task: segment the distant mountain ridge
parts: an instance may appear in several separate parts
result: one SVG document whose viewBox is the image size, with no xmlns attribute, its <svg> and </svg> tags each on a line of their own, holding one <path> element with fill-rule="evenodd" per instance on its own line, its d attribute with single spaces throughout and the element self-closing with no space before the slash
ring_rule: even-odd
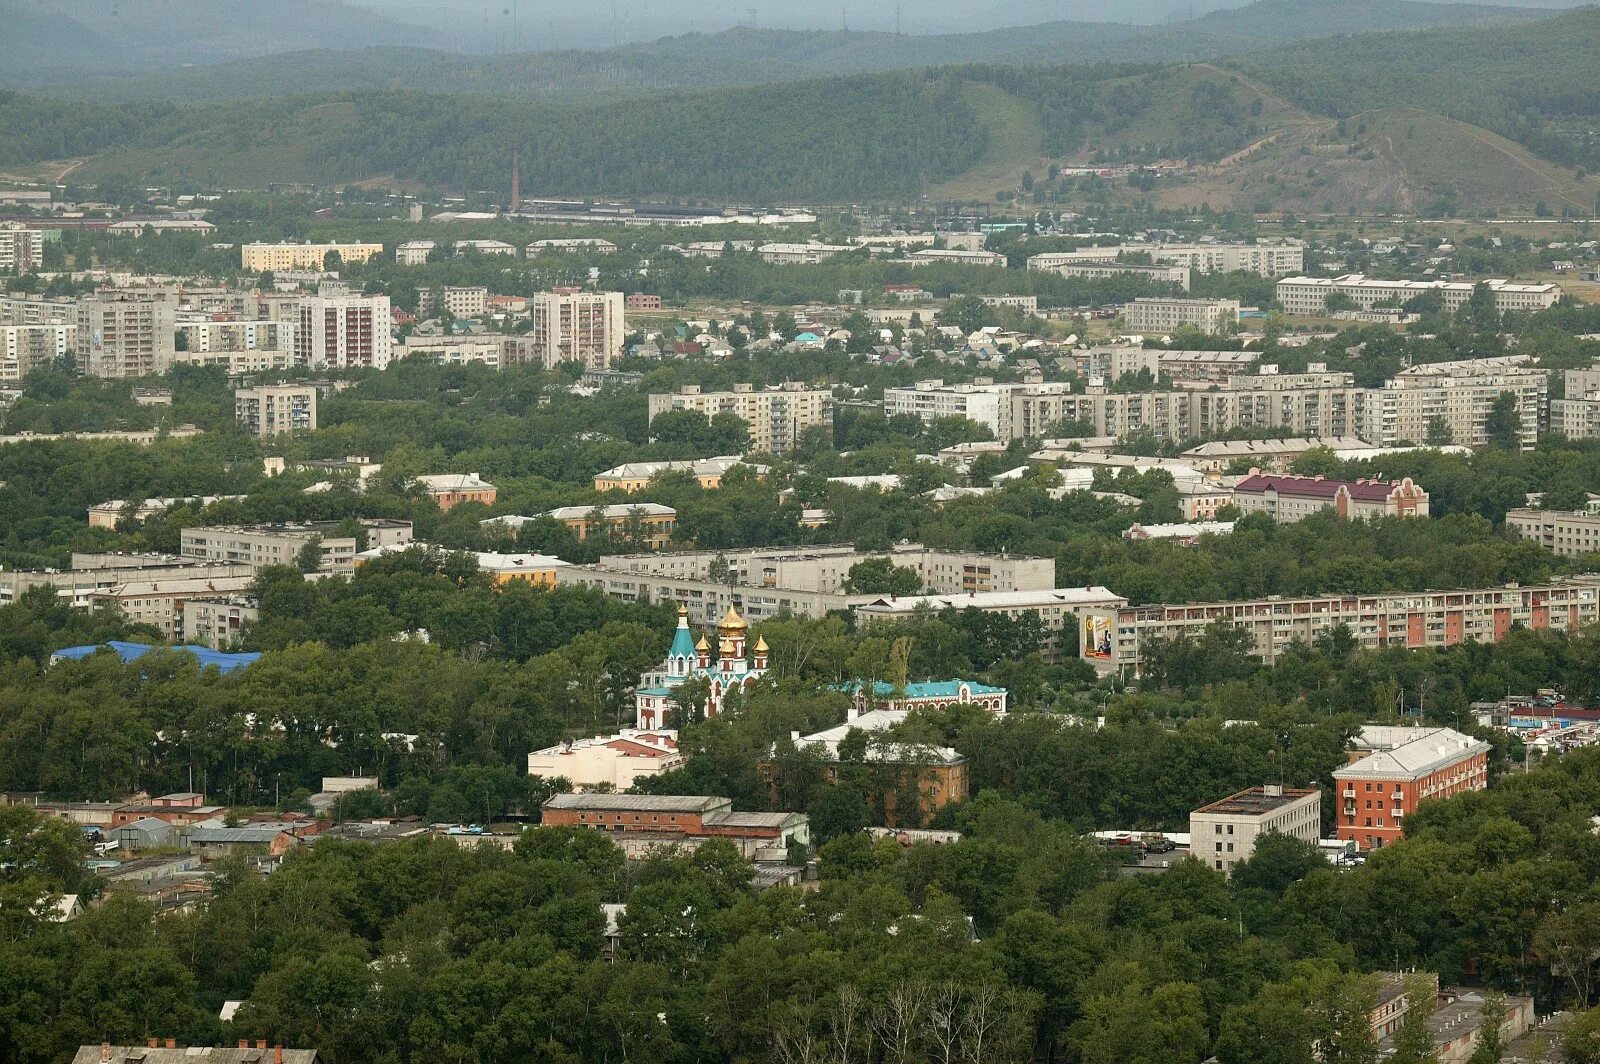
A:
<svg viewBox="0 0 1600 1064">
<path fill-rule="evenodd" d="M 282 95 L 315 88 L 327 91 L 375 89 L 556 98 L 623 96 L 670 89 L 688 89 L 977 62 L 1062 64 L 1193 61 L 1226 58 L 1276 42 L 1339 34 L 1403 31 L 1449 25 L 1509 24 L 1552 16 L 1549 10 L 1392 0 L 1259 0 L 1244 7 L 1214 12 L 1178 25 L 1138 26 L 1106 22 L 1061 22 L 976 33 L 929 36 L 859 31 L 823 32 L 737 28 L 713 34 L 689 34 L 599 51 L 559 51 L 471 56 L 379 39 L 352 51 L 324 47 L 114 80 L 94 80 L 50 89 L 54 94 L 98 97 L 200 100 Z M 0 31 L 3 27 L 6 0 L 0 0 Z"/>
</svg>

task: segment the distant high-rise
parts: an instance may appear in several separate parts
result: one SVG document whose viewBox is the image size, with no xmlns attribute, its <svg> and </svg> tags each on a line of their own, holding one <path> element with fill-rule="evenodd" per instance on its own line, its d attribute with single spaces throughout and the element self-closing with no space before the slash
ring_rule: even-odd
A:
<svg viewBox="0 0 1600 1064">
<path fill-rule="evenodd" d="M 163 373 L 171 366 L 175 349 L 175 300 L 169 292 L 103 289 L 93 296 L 82 298 L 76 306 L 77 358 L 79 371 L 82 375 L 113 379 L 127 379 Z"/>
<path fill-rule="evenodd" d="M 514 213 L 520 210 L 521 205 L 520 190 L 519 153 L 514 150 L 513 155 L 511 178 L 510 212 Z"/>
</svg>

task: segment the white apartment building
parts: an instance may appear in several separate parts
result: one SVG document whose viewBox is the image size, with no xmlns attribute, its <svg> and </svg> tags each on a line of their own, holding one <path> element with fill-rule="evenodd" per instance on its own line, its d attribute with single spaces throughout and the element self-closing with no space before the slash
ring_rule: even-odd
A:
<svg viewBox="0 0 1600 1064">
<path fill-rule="evenodd" d="M 577 254 L 581 253 L 600 254 L 615 254 L 618 249 L 616 244 L 608 240 L 600 238 L 556 238 L 536 241 L 526 245 L 525 253 L 528 258 L 533 258 L 543 254 Z"/>
<path fill-rule="evenodd" d="M 1522 539 L 1534 542 L 1562 557 L 1579 558 L 1600 552 L 1600 513 L 1554 511 L 1529 508 L 1518 508 L 1509 511 L 1506 516 L 1505 528 Z"/>
<path fill-rule="evenodd" d="M 1547 422 L 1549 378 L 1545 371 L 1522 368 L 1492 360 L 1415 365 L 1402 371 L 1379 391 L 1380 405 L 1377 422 L 1364 438 L 1386 447 L 1402 441 L 1424 443 L 1436 418 L 1443 420 L 1451 444 L 1481 448 L 1489 442 L 1487 422 L 1495 401 L 1506 391 L 1516 395 L 1522 449 L 1532 449 L 1541 426 Z"/>
<path fill-rule="evenodd" d="M 504 364 L 504 338 L 485 334 L 438 336 L 420 336 L 413 334 L 392 351 L 392 358 L 424 357 L 446 365 L 480 364 L 499 370 Z"/>
<path fill-rule="evenodd" d="M 316 368 L 341 368 L 366 367 L 379 370 L 386 368 L 392 354 L 392 322 L 389 296 L 318 295 L 299 299 L 296 305 L 295 354 L 298 362 Z"/>
<path fill-rule="evenodd" d="M 252 566 L 257 569 L 272 566 L 296 566 L 301 551 L 311 542 L 318 540 L 321 552 L 318 572 L 352 573 L 357 549 L 357 537 L 333 534 L 339 529 L 336 521 L 276 525 L 191 527 L 181 530 L 180 553 L 186 559 Z M 399 548 L 412 542 L 411 522 L 371 519 L 362 521 L 373 547 Z"/>
<path fill-rule="evenodd" d="M 481 239 L 467 239 L 454 242 L 454 251 L 457 258 L 472 254 L 488 256 L 504 256 L 515 257 L 518 249 L 513 245 L 502 241 Z"/>
<path fill-rule="evenodd" d="M 484 286 L 442 286 L 436 296 L 432 292 L 427 303 L 433 312 L 448 312 L 451 316 L 459 319 L 468 318 L 474 319 L 484 317 L 487 307 L 488 289 Z"/>
<path fill-rule="evenodd" d="M 280 384 L 235 389 L 236 422 L 251 436 L 266 439 L 280 434 L 315 431 L 317 427 L 317 389 L 310 384 Z"/>
<path fill-rule="evenodd" d="M 219 650 L 227 650 L 236 645 L 244 627 L 259 620 L 259 605 L 246 595 L 217 595 L 188 599 L 184 604 L 182 623 L 183 643 L 190 645 L 203 645 Z"/>
<path fill-rule="evenodd" d="M 912 415 L 927 423 L 942 417 L 960 417 L 986 426 L 997 441 L 1008 441 L 1013 438 L 1011 396 L 1023 385 L 982 383 L 946 385 L 941 378 L 917 382 L 913 387 L 886 388 L 884 394 L 884 412 L 886 416 Z"/>
<path fill-rule="evenodd" d="M 254 273 L 294 270 L 322 270 L 328 254 L 335 251 L 344 262 L 365 262 L 383 252 L 383 245 L 378 243 L 256 243 L 244 244 L 241 248 L 241 266 L 244 271 Z"/>
<path fill-rule="evenodd" d="M 1212 335 L 1226 332 L 1239 321 L 1240 303 L 1236 300 L 1222 300 L 1146 297 L 1136 299 L 1124 307 L 1125 326 L 1132 332 L 1165 333 L 1183 326 L 1190 326 Z"/>
<path fill-rule="evenodd" d="M 1268 784 L 1245 790 L 1192 811 L 1190 817 L 1191 856 L 1217 870 L 1228 872 L 1237 864 L 1249 860 L 1259 840 L 1269 834 L 1280 834 L 1314 844 L 1321 838 L 1321 793 L 1319 788 L 1286 788 L 1280 785 Z"/>
<path fill-rule="evenodd" d="M 985 305 L 1015 309 L 1030 314 L 1036 313 L 1038 309 L 1038 301 L 1036 296 L 1030 295 L 1017 295 L 1006 294 L 1002 295 L 979 295 L 978 297 Z M 951 298 L 961 298 L 957 296 Z"/>
<path fill-rule="evenodd" d="M 80 374 L 111 379 L 127 379 L 163 373 L 171 366 L 175 349 L 175 301 L 166 292 L 120 291 L 104 290 L 79 301 L 76 308 L 77 362 Z"/>
<path fill-rule="evenodd" d="M 834 255 L 853 250 L 849 246 L 828 245 L 817 243 L 796 244 L 792 243 L 768 243 L 757 248 L 757 253 L 764 262 L 775 264 L 816 264 Z M 722 250 L 719 244 L 718 253 Z"/>
<path fill-rule="evenodd" d="M 1252 272 L 1266 278 L 1304 272 L 1304 245 L 1294 242 L 1253 244 L 1138 244 L 1080 248 L 1073 251 L 1044 253 L 1030 257 L 1027 264 L 1030 270 L 1054 271 L 1061 267 L 1087 263 L 1114 263 L 1124 254 L 1145 254 L 1158 266 L 1182 267 L 1196 273 Z"/>
<path fill-rule="evenodd" d="M 177 351 L 172 359 L 174 364 L 221 367 L 229 376 L 240 376 L 255 373 L 280 371 L 300 364 L 294 351 L 265 349 L 246 351 Z"/>
<path fill-rule="evenodd" d="M 20 276 L 40 267 L 43 262 L 43 244 L 42 233 L 17 222 L 0 222 L 0 273 L 8 273 Z"/>
<path fill-rule="evenodd" d="M 437 243 L 431 240 L 416 240 L 405 242 L 397 246 L 395 254 L 396 261 L 399 265 L 408 266 L 417 266 L 426 264 Z"/>
<path fill-rule="evenodd" d="M 1549 308 L 1562 298 L 1563 290 L 1556 284 L 1517 284 L 1501 279 L 1490 279 L 1480 282 L 1394 280 L 1377 280 L 1358 273 L 1333 278 L 1291 277 L 1278 281 L 1275 292 L 1276 298 L 1287 314 L 1319 317 L 1327 313 L 1327 299 L 1336 293 L 1347 297 L 1362 310 L 1370 310 L 1378 304 L 1401 306 L 1413 298 L 1432 293 L 1439 293 L 1446 311 L 1453 312 L 1468 302 L 1479 283 L 1488 287 L 1493 294 L 1496 309 L 1500 311 L 1534 311 Z"/>
<path fill-rule="evenodd" d="M 176 325 L 176 332 L 182 339 L 185 351 L 191 353 L 222 351 L 232 352 L 257 350 L 291 352 L 295 350 L 295 334 L 297 323 L 291 320 L 226 320 L 218 321 L 190 316 L 181 316 Z"/>
<path fill-rule="evenodd" d="M 586 370 L 607 371 L 613 361 L 621 357 L 626 333 L 624 310 L 625 298 L 622 292 L 588 292 L 573 287 L 535 293 L 532 310 L 534 326 L 526 338 L 532 341 L 527 360 L 547 367 L 564 362 L 579 362 Z"/>
<path fill-rule="evenodd" d="M 653 422 L 658 415 L 673 410 L 697 411 L 710 419 L 720 413 L 732 413 L 746 421 L 752 448 L 756 452 L 779 454 L 792 450 L 801 433 L 814 426 L 833 428 L 833 400 L 830 390 L 810 388 L 800 383 L 787 383 L 777 388 L 757 389 L 749 383 L 738 383 L 731 392 L 701 392 L 699 385 L 685 385 L 676 393 L 650 395 L 648 401 L 648 419 Z"/>
<path fill-rule="evenodd" d="M 1568 370 L 1563 374 L 1564 398 L 1549 400 L 1548 431 L 1576 440 L 1600 438 L 1600 367 L 1584 370 Z"/>
<path fill-rule="evenodd" d="M 240 594 L 248 591 L 255 581 L 255 576 L 236 577 L 182 577 L 165 580 L 132 580 L 92 592 L 89 596 L 90 610 L 118 609 L 129 622 L 148 624 L 156 628 L 167 641 L 176 641 L 183 633 L 187 602 L 192 599 L 213 597 L 219 594 Z"/>
<path fill-rule="evenodd" d="M 1069 262 L 1050 267 L 1049 271 L 1064 277 L 1087 280 L 1100 280 L 1123 276 L 1139 277 L 1153 284 L 1169 284 L 1178 286 L 1183 291 L 1190 291 L 1193 271 L 1186 265 L 1149 265 L 1129 263 L 1095 261 L 1097 262 Z"/>
<path fill-rule="evenodd" d="M 17 382 L 35 370 L 46 367 L 76 349 L 76 326 L 71 324 L 41 324 L 37 325 L 0 325 L 0 381 Z"/>
<path fill-rule="evenodd" d="M 928 248 L 912 252 L 904 257 L 903 261 L 914 266 L 920 266 L 938 264 L 952 264 L 974 266 L 1003 267 L 1007 264 L 1005 256 L 995 252 L 979 250 L 941 249 Z"/>
<path fill-rule="evenodd" d="M 67 298 L 17 296 L 0 293 L 0 325 L 72 324 L 75 317 L 75 301 Z"/>
</svg>

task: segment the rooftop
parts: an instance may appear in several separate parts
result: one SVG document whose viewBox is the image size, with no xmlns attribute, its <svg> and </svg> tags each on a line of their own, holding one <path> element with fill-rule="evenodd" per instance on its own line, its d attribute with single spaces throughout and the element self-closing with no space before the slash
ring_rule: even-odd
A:
<svg viewBox="0 0 1600 1064">
<path fill-rule="evenodd" d="M 1281 495 L 1334 499 L 1342 488 L 1346 489 L 1352 498 L 1367 501 L 1381 501 L 1386 499 L 1397 489 L 1408 483 L 1409 479 L 1396 483 L 1372 479 L 1340 480 L 1293 475 L 1250 474 L 1235 485 L 1235 492 L 1252 493 L 1272 492 Z"/>
<path fill-rule="evenodd" d="M 922 606 L 933 610 L 974 608 L 985 609 L 1037 609 L 1055 607 L 1070 608 L 1089 605 L 1126 605 L 1126 599 L 1102 586 L 1030 591 L 1000 591 L 878 598 L 855 608 L 859 610 L 876 613 L 912 613 Z"/>
<path fill-rule="evenodd" d="M 196 659 L 201 668 L 214 666 L 224 673 L 248 666 L 260 658 L 260 653 L 223 653 L 204 646 L 188 645 L 170 647 L 149 645 L 118 641 L 111 641 L 104 644 L 72 647 L 55 651 L 51 656 L 52 660 L 79 660 L 89 656 L 101 649 L 108 649 L 115 653 L 125 662 L 131 662 L 152 651 L 169 650 L 187 653 Z"/>
<path fill-rule="evenodd" d="M 651 812 L 706 813 L 731 807 L 731 799 L 712 796 L 591 794 L 557 794 L 546 800 L 542 807 L 546 809 L 617 812 Z"/>
<path fill-rule="evenodd" d="M 1418 731 L 1418 738 L 1385 748 L 1381 748 L 1354 763 L 1335 770 L 1334 779 L 1415 779 L 1489 751 L 1490 744 L 1447 728 L 1432 729 L 1404 729 Z"/>
<path fill-rule="evenodd" d="M 1268 785 L 1250 788 L 1195 810 L 1194 815 L 1211 814 L 1237 816 L 1262 816 L 1287 806 L 1304 798 L 1321 793 L 1317 788 L 1287 788 Z"/>
</svg>

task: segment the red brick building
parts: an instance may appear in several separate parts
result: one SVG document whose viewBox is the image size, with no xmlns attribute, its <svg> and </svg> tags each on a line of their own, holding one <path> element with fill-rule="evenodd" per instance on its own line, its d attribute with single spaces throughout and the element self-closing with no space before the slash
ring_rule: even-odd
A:
<svg viewBox="0 0 1600 1064">
<path fill-rule="evenodd" d="M 1424 799 L 1445 797 L 1462 791 L 1486 789 L 1489 744 L 1447 728 L 1380 727 L 1366 727 L 1355 741 L 1351 763 L 1334 772 L 1337 838 L 1356 841 L 1363 849 L 1381 848 L 1403 837 L 1405 817 Z"/>
<path fill-rule="evenodd" d="M 809 845 L 809 820 L 805 814 L 790 812 L 734 812 L 731 799 L 713 796 L 594 794 L 556 794 L 543 803 L 541 826 L 587 827 L 613 834 L 620 846 L 632 838 L 655 837 L 667 842 L 678 840 L 689 843 L 717 837 L 726 838 L 747 849 L 753 846 Z"/>
</svg>

